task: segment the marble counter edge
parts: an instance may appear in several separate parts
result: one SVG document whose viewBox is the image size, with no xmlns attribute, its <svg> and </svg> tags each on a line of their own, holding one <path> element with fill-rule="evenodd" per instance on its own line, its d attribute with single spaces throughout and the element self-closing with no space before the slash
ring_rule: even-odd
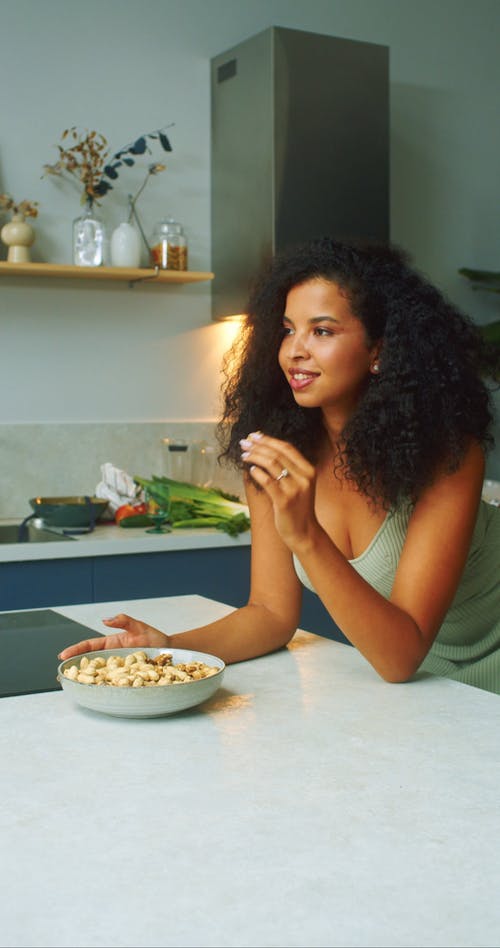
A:
<svg viewBox="0 0 500 948">
<path fill-rule="evenodd" d="M 235 548 L 248 547 L 251 542 L 251 531 L 246 531 L 235 538 L 215 529 L 196 529 L 155 535 L 147 534 L 146 529 L 136 528 L 128 530 L 112 524 L 96 527 L 92 533 L 78 535 L 67 541 L 61 541 L 33 543 L 8 543 L 0 545 L 0 563 L 20 562 L 116 555 L 174 552 L 215 548 Z M 1 523 L 13 523 L 5 520 Z"/>
</svg>

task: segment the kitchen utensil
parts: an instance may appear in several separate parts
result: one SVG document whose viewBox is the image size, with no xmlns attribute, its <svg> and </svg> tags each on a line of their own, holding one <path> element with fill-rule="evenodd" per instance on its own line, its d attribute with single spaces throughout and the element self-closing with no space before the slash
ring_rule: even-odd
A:
<svg viewBox="0 0 500 948">
<path fill-rule="evenodd" d="M 34 512 L 32 516 L 41 518 L 48 527 L 92 527 L 102 516 L 108 504 L 108 500 L 86 496 L 57 496 L 55 497 L 38 497 L 30 499 L 30 504 Z"/>
</svg>

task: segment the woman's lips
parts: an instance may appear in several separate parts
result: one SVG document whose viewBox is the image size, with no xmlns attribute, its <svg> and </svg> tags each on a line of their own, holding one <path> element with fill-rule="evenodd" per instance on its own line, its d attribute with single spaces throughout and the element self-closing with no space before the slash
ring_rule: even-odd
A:
<svg viewBox="0 0 500 948">
<path fill-rule="evenodd" d="M 306 388 L 318 377 L 319 373 L 314 373 L 303 371 L 294 370 L 289 372 L 290 385 L 293 391 L 300 391 Z"/>
</svg>

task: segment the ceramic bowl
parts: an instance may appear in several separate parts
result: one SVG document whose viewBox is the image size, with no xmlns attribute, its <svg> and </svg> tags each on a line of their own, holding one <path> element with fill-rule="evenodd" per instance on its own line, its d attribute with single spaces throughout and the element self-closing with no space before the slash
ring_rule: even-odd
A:
<svg viewBox="0 0 500 948">
<path fill-rule="evenodd" d="M 151 659 L 162 653 L 171 654 L 173 664 L 197 661 L 219 668 L 218 672 L 206 678 L 174 685 L 155 686 L 138 688 L 85 684 L 74 681 L 64 676 L 64 670 L 72 665 L 79 665 L 83 654 L 68 659 L 58 665 L 57 678 L 65 694 L 74 702 L 88 709 L 109 715 L 121 717 L 140 718 L 157 717 L 174 714 L 178 712 L 198 705 L 210 698 L 221 686 L 226 664 L 219 658 L 203 652 L 171 648 L 119 648 L 84 653 L 88 659 L 100 656 L 106 659 L 112 655 L 124 656 L 142 650 Z"/>
</svg>

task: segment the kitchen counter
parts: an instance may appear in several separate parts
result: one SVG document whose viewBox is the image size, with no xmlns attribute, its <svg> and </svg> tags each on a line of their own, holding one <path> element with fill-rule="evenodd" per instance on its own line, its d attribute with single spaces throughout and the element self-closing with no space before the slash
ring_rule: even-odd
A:
<svg viewBox="0 0 500 948">
<path fill-rule="evenodd" d="M 112 718 L 83 710 L 60 691 L 1 699 L 2 819 L 2 946 L 69 946 L 76 948 L 147 946 L 236 946 L 290 948 L 294 946 L 497 947 L 500 928 L 499 789 L 500 702 L 497 696 L 452 681 L 429 677 L 402 686 L 383 683 L 355 649 L 300 630 L 286 650 L 227 668 L 222 688 L 206 704 L 175 716 L 146 720 Z M 53 611 L 102 633 L 101 617 L 123 610 L 173 632 L 230 613 L 230 607 L 199 596 L 176 597 L 60 607 Z"/>
<path fill-rule="evenodd" d="M 250 531 L 246 531 L 234 538 L 221 531 L 214 529 L 196 529 L 174 530 L 170 533 L 153 535 L 147 533 L 145 528 L 123 528 L 110 521 L 97 524 L 94 530 L 90 533 L 75 535 L 67 543 L 58 540 L 38 543 L 10 543 L 0 544 L 0 563 L 42 560 L 71 559 L 84 557 L 216 548 L 249 546 L 251 541 Z M 0 524 L 18 524 L 19 520 L 2 519 Z"/>
</svg>

